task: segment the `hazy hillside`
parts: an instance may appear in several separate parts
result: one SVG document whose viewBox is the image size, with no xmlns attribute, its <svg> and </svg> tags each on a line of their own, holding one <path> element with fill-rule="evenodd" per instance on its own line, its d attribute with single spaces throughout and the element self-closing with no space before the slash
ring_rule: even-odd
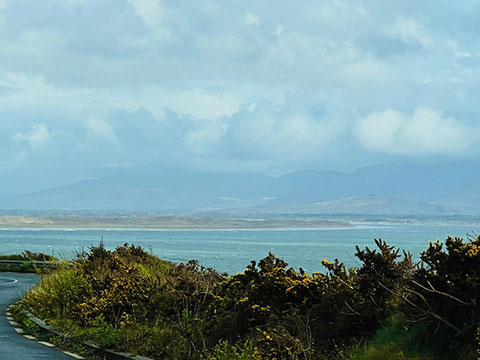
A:
<svg viewBox="0 0 480 360">
<path fill-rule="evenodd" d="M 468 163 L 422 164 L 390 164 L 373 166 L 360 169 L 352 173 L 308 170 L 292 173 L 276 178 L 254 173 L 234 174 L 209 173 L 167 168 L 146 168 L 120 171 L 110 176 L 14 197 L 1 203 L 2 209 L 68 209 L 139 210 L 180 211 L 202 209 L 252 208 L 257 207 L 271 211 L 308 213 L 431 214 L 475 213 L 480 201 L 480 163 Z"/>
<path fill-rule="evenodd" d="M 117 209 L 130 210 L 182 210 L 217 207 L 253 206 L 262 202 L 265 195 L 269 193 L 268 189 L 272 189 L 274 180 L 261 174 L 225 174 L 207 173 L 168 168 L 160 169 L 142 168 L 128 171 L 120 171 L 116 174 L 93 180 L 89 180 L 66 186 L 32 193 L 14 197 L 2 203 L 2 208 L 17 209 L 66 209 L 70 210 L 89 209 L 113 210 Z"/>
<path fill-rule="evenodd" d="M 262 206 L 251 209 L 232 209 L 230 213 L 238 216 L 255 214 L 259 215 L 276 214 L 280 214 L 284 215 L 289 214 L 307 215 L 338 214 L 367 215 L 448 215 L 460 213 L 458 209 L 442 205 L 437 203 L 418 200 L 409 200 L 384 196 L 368 195 L 363 195 L 331 200 L 289 205 L 269 206 Z"/>
<path fill-rule="evenodd" d="M 404 198 L 419 200 L 436 201 L 464 204 L 476 204 L 480 199 L 480 163 L 463 162 L 459 163 L 427 164 L 385 164 L 362 168 L 352 173 L 346 173 L 330 171 L 305 171 L 288 174 L 276 180 L 288 189 L 289 198 L 283 198 L 288 202 L 296 198 L 302 202 L 312 202 L 312 200 L 324 200 L 370 194 Z"/>
</svg>

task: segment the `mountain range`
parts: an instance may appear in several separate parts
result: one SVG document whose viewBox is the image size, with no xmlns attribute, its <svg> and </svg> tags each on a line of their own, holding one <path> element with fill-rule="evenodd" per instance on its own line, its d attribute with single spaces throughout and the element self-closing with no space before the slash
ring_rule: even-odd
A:
<svg viewBox="0 0 480 360">
<path fill-rule="evenodd" d="M 279 177 L 271 177 L 258 173 L 225 173 L 205 172 L 167 167 L 151 166 L 140 168 L 120 170 L 113 174 L 68 185 L 13 197 L 0 202 L 0 209 L 33 209 L 156 211 L 170 212 L 241 209 L 255 209 L 259 212 L 283 213 L 288 212 L 306 213 L 421 214 L 439 215 L 452 214 L 476 214 L 480 208 L 480 163 L 472 162 L 431 163 L 397 163 L 383 164 L 361 168 L 353 172 L 345 172 L 329 170 L 307 170 L 290 173 Z"/>
</svg>

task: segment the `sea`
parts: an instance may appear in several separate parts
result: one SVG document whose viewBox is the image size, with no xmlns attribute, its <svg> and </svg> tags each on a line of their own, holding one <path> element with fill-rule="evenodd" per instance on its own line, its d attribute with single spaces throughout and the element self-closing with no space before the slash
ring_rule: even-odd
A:
<svg viewBox="0 0 480 360">
<path fill-rule="evenodd" d="M 444 241 L 449 235 L 464 237 L 480 233 L 480 226 L 464 225 L 407 225 L 382 225 L 368 226 L 364 225 L 347 228 L 296 230 L 130 230 L 54 230 L 8 229 L 0 230 L 0 254 L 14 254 L 26 250 L 50 254 L 63 259 L 73 259 L 80 251 L 87 251 L 92 246 L 98 245 L 102 241 L 106 248 L 112 249 L 125 243 L 139 245 L 160 258 L 181 264 L 192 259 L 198 260 L 201 265 L 232 274 L 240 272 L 253 260 L 260 260 L 271 252 L 296 269 L 301 267 L 307 272 L 325 271 L 321 264 L 322 259 L 333 260 L 338 258 L 348 267 L 360 266 L 355 256 L 355 246 L 375 248 L 374 239 L 381 239 L 392 245 L 409 252 L 417 259 L 422 251 L 428 247 L 429 241 Z"/>
</svg>

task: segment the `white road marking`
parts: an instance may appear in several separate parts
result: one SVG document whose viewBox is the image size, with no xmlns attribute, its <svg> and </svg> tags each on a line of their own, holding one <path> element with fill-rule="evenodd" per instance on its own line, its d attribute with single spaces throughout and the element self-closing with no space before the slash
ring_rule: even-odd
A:
<svg viewBox="0 0 480 360">
<path fill-rule="evenodd" d="M 18 280 L 16 279 L 6 278 L 0 277 L 0 280 L 7 280 L 7 282 L 0 283 L 0 286 L 2 286 L 14 284 L 18 282 Z M 18 334 L 21 334 L 26 338 L 30 340 L 37 340 L 37 338 L 31 335 L 26 335 L 24 334 L 24 330 L 22 328 L 18 328 L 16 327 L 15 330 Z M 14 320 L 11 313 L 8 311 L 6 313 L 6 317 L 10 324 L 13 326 L 18 326 L 20 325 L 16 322 Z M 61 351 L 64 353 L 76 359 L 85 359 L 85 358 L 77 354 L 72 353 L 67 351 Z M 55 345 L 48 342 L 40 341 L 38 341 L 38 343 L 48 347 L 55 347 Z M 6 309 L 10 311 L 10 306 Z"/>
<path fill-rule="evenodd" d="M 38 343 L 48 347 L 55 347 L 55 345 L 47 342 L 42 341 L 38 341 Z"/>
<path fill-rule="evenodd" d="M 18 280 L 16 279 L 0 277 L 0 280 L 6 280 L 6 282 L 0 283 L 0 286 L 10 285 L 18 282 Z"/>
<path fill-rule="evenodd" d="M 85 359 L 85 358 L 77 354 L 72 353 L 67 351 L 63 351 L 64 354 L 65 352 L 65 354 L 70 356 L 76 359 Z"/>
</svg>

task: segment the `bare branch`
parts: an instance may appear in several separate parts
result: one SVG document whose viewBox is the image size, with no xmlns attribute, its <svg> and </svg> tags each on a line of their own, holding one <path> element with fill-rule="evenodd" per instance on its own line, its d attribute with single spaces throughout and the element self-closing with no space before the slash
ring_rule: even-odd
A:
<svg viewBox="0 0 480 360">
<path fill-rule="evenodd" d="M 436 290 L 430 282 L 427 283 L 430 285 L 430 289 L 422 285 L 417 282 L 412 280 L 412 283 L 416 285 L 422 289 L 431 293 L 432 293 L 445 296 L 463 305 L 469 306 L 467 305 L 473 305 L 470 303 L 468 303 L 450 294 L 440 291 Z"/>
</svg>

